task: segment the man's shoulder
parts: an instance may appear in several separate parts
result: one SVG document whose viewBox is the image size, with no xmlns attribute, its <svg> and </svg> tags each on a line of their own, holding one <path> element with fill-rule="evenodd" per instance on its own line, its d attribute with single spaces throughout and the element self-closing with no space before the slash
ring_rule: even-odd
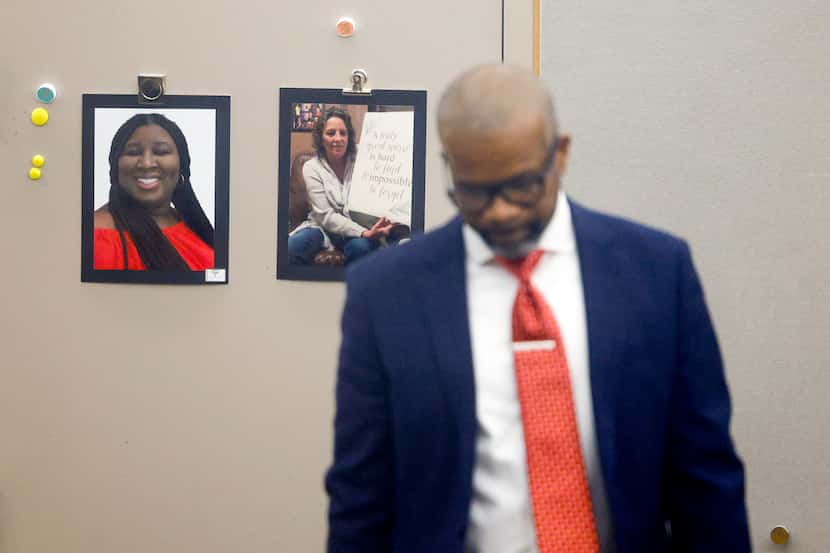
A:
<svg viewBox="0 0 830 553">
<path fill-rule="evenodd" d="M 622 216 L 602 212 L 585 206 L 568 198 L 571 208 L 573 227 L 578 241 L 587 240 L 592 242 L 608 244 L 616 247 L 629 248 L 647 253 L 664 253 L 681 251 L 687 249 L 686 240 L 666 230 Z"/>
</svg>

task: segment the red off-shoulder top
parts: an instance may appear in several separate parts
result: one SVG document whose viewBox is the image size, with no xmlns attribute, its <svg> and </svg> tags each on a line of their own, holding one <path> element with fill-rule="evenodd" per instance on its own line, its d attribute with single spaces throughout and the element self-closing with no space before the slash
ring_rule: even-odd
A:
<svg viewBox="0 0 830 553">
<path fill-rule="evenodd" d="M 162 230 L 163 233 L 192 271 L 200 271 L 214 267 L 214 250 L 202 240 L 188 227 L 182 221 Z M 94 270 L 123 270 L 123 252 L 121 240 L 117 230 L 96 228 L 94 232 Z M 124 233 L 127 246 L 127 269 L 132 270 L 147 270 L 140 257 L 137 250 L 128 233 Z"/>
</svg>

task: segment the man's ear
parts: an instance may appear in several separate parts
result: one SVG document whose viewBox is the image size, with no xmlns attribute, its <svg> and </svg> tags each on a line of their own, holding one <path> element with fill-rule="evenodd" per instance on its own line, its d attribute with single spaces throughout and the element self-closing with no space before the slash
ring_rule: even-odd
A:
<svg viewBox="0 0 830 553">
<path fill-rule="evenodd" d="M 571 140 L 570 135 L 564 133 L 559 135 L 554 161 L 554 166 L 558 175 L 561 177 L 566 172 Z"/>
</svg>

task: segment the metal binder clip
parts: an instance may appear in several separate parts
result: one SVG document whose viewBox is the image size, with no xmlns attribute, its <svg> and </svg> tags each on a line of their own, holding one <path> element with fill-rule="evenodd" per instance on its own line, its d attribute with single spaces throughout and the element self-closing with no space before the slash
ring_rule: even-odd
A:
<svg viewBox="0 0 830 553">
<path fill-rule="evenodd" d="M 352 87 L 343 89 L 343 94 L 356 95 L 366 95 L 372 93 L 372 89 L 364 87 L 364 84 L 368 81 L 368 77 L 366 71 L 362 69 L 354 69 L 352 72 Z"/>
<path fill-rule="evenodd" d="M 165 75 L 155 74 L 141 74 L 137 76 L 138 84 L 138 99 L 139 103 L 144 104 L 153 103 L 161 98 L 164 94 Z"/>
</svg>

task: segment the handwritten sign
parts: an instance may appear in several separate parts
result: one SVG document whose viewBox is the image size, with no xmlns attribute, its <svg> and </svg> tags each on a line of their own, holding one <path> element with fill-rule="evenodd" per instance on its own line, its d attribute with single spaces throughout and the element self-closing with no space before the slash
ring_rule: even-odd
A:
<svg viewBox="0 0 830 553">
<path fill-rule="evenodd" d="M 385 217 L 394 222 L 411 226 L 411 216 L 414 122 L 414 112 L 368 112 L 365 116 L 353 171 L 349 199 L 349 211 L 362 213 L 374 217 Z"/>
</svg>

